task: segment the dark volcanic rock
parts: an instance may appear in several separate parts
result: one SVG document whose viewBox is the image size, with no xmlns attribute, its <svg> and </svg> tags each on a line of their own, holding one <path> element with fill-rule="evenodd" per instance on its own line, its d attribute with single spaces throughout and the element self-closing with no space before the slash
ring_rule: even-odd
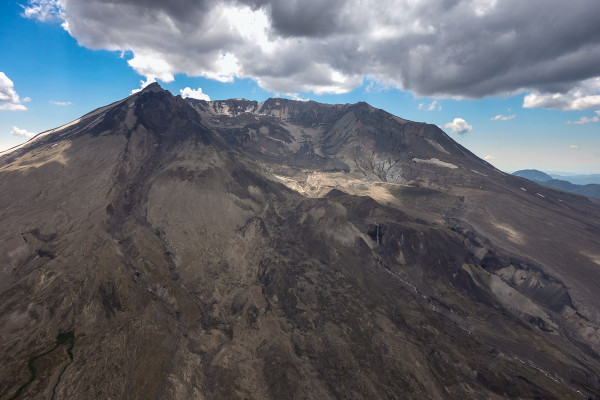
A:
<svg viewBox="0 0 600 400">
<path fill-rule="evenodd" d="M 160 399 L 402 398 L 419 399 L 510 398 L 578 399 L 600 397 L 600 269 L 600 212 L 595 200 L 553 190 L 500 172 L 459 145 L 435 126 L 403 120 L 363 103 L 336 106 L 272 98 L 262 103 L 239 99 L 210 102 L 177 98 L 153 84 L 144 91 L 91 113 L 66 126 L 39 135 L 21 147 L 0 155 L 0 397 Z M 68 342 L 57 343 L 68 332 Z"/>
</svg>

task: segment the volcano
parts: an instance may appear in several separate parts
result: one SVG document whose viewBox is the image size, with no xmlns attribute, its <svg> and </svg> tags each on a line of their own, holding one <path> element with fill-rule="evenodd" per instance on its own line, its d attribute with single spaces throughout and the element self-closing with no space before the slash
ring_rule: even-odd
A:
<svg viewBox="0 0 600 400">
<path fill-rule="evenodd" d="M 332 105 L 282 99 L 205 101 L 175 97 L 155 83 L 138 93 L 94 111 L 66 125 L 42 133 L 17 148 L 0 153 L 0 398 L 5 399 L 380 399 L 600 399 L 600 201 L 548 188 L 500 171 L 462 147 L 434 125 L 408 121 L 363 103 Z"/>
</svg>

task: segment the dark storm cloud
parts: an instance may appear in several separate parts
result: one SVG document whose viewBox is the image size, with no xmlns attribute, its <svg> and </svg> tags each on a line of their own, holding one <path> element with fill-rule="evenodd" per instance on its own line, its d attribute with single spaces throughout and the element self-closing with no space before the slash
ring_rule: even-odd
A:
<svg viewBox="0 0 600 400">
<path fill-rule="evenodd" d="M 537 96 L 538 105 L 556 93 L 568 94 L 576 100 L 598 94 L 589 80 L 600 76 L 600 0 L 530 0 L 526 1 L 506 0 L 287 0 L 160 1 L 156 0 L 36 0 L 37 8 L 50 5 L 57 6 L 68 30 L 79 42 L 89 47 L 132 51 L 135 58 L 129 62 L 140 74 L 165 80 L 180 72 L 225 80 L 234 76 L 254 78 L 263 88 L 278 92 L 344 92 L 360 85 L 365 77 L 421 95 L 444 97 L 463 97 L 478 98 L 489 95 L 530 91 Z M 587 99 L 580 104 L 594 104 Z"/>
<path fill-rule="evenodd" d="M 486 14 L 482 9 L 480 16 L 471 7 L 454 6 L 442 13 L 433 8 L 423 12 L 425 21 L 433 28 L 431 32 L 395 37 L 373 44 L 379 71 L 400 81 L 404 87 L 414 90 L 420 94 L 477 97 L 527 88 L 544 90 L 556 88 L 562 90 L 573 87 L 573 83 L 600 74 L 600 24 L 596 23 L 600 10 L 600 2 L 580 1 L 573 2 L 519 1 L 502 1 Z"/>
<path fill-rule="evenodd" d="M 332 0 L 328 1 L 316 0 L 290 0 L 288 1 L 274 1 L 269 4 L 268 9 L 272 24 L 273 29 L 278 33 L 285 36 L 309 36 L 321 37 L 341 30 L 346 28 L 343 24 L 339 10 L 345 2 L 345 0 Z"/>
</svg>

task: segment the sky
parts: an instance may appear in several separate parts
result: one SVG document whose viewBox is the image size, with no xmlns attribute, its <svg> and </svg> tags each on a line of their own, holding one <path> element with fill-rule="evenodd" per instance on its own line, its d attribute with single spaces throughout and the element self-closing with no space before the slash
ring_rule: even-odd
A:
<svg viewBox="0 0 600 400">
<path fill-rule="evenodd" d="M 273 96 L 330 103 L 352 103 L 363 101 L 406 119 L 438 125 L 455 140 L 503 171 L 535 169 L 576 173 L 600 173 L 600 1 L 596 0 L 107 0 L 4 0 L 0 5 L 0 151 L 20 144 L 39 132 L 63 125 L 94 109 L 125 97 L 155 80 L 175 95 L 206 99 L 244 98 L 261 101 Z"/>
</svg>

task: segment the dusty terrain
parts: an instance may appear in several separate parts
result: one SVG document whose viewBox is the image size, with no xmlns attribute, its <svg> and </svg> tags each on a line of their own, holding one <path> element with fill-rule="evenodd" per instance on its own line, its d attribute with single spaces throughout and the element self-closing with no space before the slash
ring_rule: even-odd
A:
<svg viewBox="0 0 600 400">
<path fill-rule="evenodd" d="M 263 103 L 240 100 L 206 102 L 175 97 L 154 83 L 142 92 L 81 117 L 73 123 L 41 134 L 24 145 L 0 155 L 0 398 L 205 399 L 361 398 L 452 399 L 600 399 L 600 201 L 553 190 L 500 172 L 453 141 L 435 126 L 403 120 L 366 104 L 328 105 L 271 98 Z"/>
</svg>

